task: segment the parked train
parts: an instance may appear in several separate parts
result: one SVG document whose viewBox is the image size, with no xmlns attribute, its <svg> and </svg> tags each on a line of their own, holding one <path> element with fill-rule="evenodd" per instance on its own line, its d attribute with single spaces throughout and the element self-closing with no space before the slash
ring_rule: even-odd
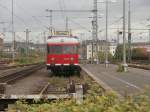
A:
<svg viewBox="0 0 150 112">
<path fill-rule="evenodd" d="M 76 74 L 74 73 L 80 74 L 81 69 L 78 62 L 79 54 L 79 46 L 80 44 L 77 37 L 71 36 L 50 36 L 47 41 L 47 69 L 53 71 L 51 72 L 57 75 L 63 74 L 70 75 Z"/>
</svg>

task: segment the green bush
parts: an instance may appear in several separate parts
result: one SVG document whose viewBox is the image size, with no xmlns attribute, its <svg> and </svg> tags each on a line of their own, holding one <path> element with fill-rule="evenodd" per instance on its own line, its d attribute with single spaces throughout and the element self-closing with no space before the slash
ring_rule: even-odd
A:
<svg viewBox="0 0 150 112">
<path fill-rule="evenodd" d="M 99 52 L 98 55 L 100 62 L 105 62 L 105 52 Z M 110 54 L 109 52 L 108 57 L 109 62 L 112 62 L 113 61 L 113 57 L 111 53 Z"/>
<path fill-rule="evenodd" d="M 116 49 L 115 56 L 114 56 L 116 60 L 123 60 L 123 45 L 121 44 L 122 45 L 118 45 Z M 126 46 L 126 54 L 129 54 L 129 47 L 127 43 Z M 126 59 L 127 57 L 129 55 L 126 55 Z"/>
<path fill-rule="evenodd" d="M 75 100 L 59 100 L 51 102 L 47 102 L 42 104 L 33 104 L 31 105 L 24 102 L 20 101 L 17 102 L 15 107 L 11 109 L 8 110 L 8 112 L 16 112 L 16 110 L 20 110 L 22 112 L 149 112 L 150 110 L 150 104 L 149 97 L 143 94 L 139 95 L 129 96 L 125 98 L 127 99 L 120 99 L 117 97 L 116 96 L 114 92 L 108 92 L 104 95 L 100 96 L 87 96 L 84 101 L 83 104 L 79 105 L 76 104 Z"/>
<path fill-rule="evenodd" d="M 117 72 L 123 72 L 124 70 L 124 69 L 123 65 L 119 64 L 121 65 L 118 65 Z"/>
</svg>

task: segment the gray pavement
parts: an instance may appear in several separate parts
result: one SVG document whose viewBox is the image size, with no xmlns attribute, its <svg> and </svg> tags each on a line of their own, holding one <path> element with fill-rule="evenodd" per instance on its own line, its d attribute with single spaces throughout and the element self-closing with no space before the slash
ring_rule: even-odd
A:
<svg viewBox="0 0 150 112">
<path fill-rule="evenodd" d="M 129 68 L 129 71 L 125 73 L 123 71 L 122 73 L 118 72 L 117 71 L 117 66 L 115 65 L 109 65 L 109 68 L 106 69 L 104 65 L 94 65 L 88 64 L 86 65 L 82 65 L 83 68 L 87 70 L 104 83 L 117 92 L 122 95 L 125 95 L 126 92 L 128 92 L 128 94 L 135 94 L 145 90 L 146 88 L 146 87 L 150 89 L 150 72 L 149 70 L 145 70 L 133 68 Z M 150 90 L 147 91 L 150 93 Z"/>
<path fill-rule="evenodd" d="M 17 81 L 15 84 L 9 85 L 7 86 L 6 93 L 8 95 L 31 95 L 37 88 L 38 87 L 44 83 L 44 84 L 49 82 L 49 78 L 50 78 L 49 74 L 48 74 L 46 69 L 44 69 L 46 68 L 42 69 L 34 73 L 27 77 Z"/>
</svg>

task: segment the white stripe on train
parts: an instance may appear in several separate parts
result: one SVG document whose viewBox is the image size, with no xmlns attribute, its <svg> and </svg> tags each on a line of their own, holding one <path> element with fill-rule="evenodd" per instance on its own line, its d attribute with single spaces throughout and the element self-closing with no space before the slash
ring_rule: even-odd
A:
<svg viewBox="0 0 150 112">
<path fill-rule="evenodd" d="M 68 66 L 72 64 L 55 64 L 53 65 L 57 66 L 64 65 Z M 47 64 L 47 66 L 50 66 L 52 64 Z M 80 65 L 78 64 L 73 64 L 74 65 Z"/>
</svg>

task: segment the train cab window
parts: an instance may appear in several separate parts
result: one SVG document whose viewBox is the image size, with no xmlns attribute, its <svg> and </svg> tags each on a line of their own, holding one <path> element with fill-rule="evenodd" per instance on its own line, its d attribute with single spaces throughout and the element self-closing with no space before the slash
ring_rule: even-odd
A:
<svg viewBox="0 0 150 112">
<path fill-rule="evenodd" d="M 48 46 L 48 53 L 51 54 L 62 54 L 62 46 L 56 45 L 54 46 Z"/>
<path fill-rule="evenodd" d="M 73 46 L 69 45 L 67 46 L 63 46 L 63 53 L 66 54 L 77 54 L 77 46 Z"/>
<path fill-rule="evenodd" d="M 59 46 L 55 45 L 57 46 L 51 46 L 52 53 L 55 54 L 62 54 L 62 46 Z"/>
</svg>

